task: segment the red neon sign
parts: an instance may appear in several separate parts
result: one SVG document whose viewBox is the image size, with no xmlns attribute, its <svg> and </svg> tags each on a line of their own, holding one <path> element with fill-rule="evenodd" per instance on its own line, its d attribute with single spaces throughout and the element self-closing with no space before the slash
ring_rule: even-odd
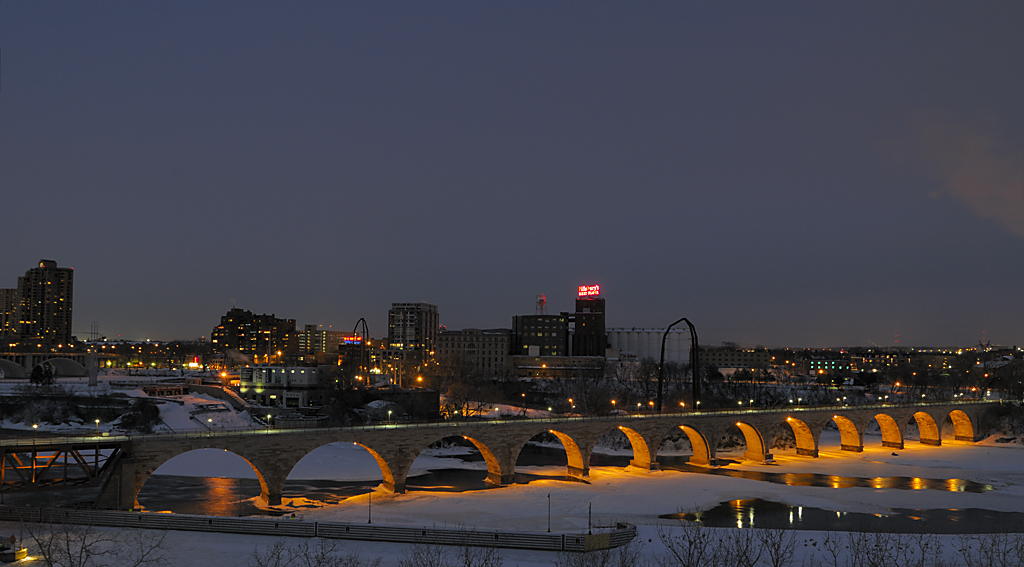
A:
<svg viewBox="0 0 1024 567">
<path fill-rule="evenodd" d="M 600 285 L 582 285 L 578 287 L 578 297 L 583 297 L 600 296 Z"/>
</svg>

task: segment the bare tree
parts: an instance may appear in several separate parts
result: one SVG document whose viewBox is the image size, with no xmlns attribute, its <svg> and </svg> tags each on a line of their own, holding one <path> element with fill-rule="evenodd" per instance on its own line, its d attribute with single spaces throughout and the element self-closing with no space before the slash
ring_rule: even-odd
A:
<svg viewBox="0 0 1024 567">
<path fill-rule="evenodd" d="M 662 567 L 703 567 L 717 564 L 712 562 L 715 558 L 721 541 L 712 530 L 704 527 L 700 522 L 680 521 L 678 529 L 670 530 L 658 525 L 657 531 L 659 538 L 669 553 L 668 557 L 657 557 L 658 564 Z"/>
<path fill-rule="evenodd" d="M 1024 565 L 1024 535 L 1020 534 L 1004 534 L 966 535 L 960 535 L 956 543 L 957 553 L 963 560 L 967 567 L 1007 567 Z"/>
<path fill-rule="evenodd" d="M 764 551 L 758 534 L 761 530 L 749 529 L 730 529 L 725 539 L 725 545 L 719 548 L 719 554 L 727 555 L 728 564 L 738 567 L 756 567 Z"/>
<path fill-rule="evenodd" d="M 416 544 L 406 551 L 398 563 L 398 567 L 502 567 L 504 562 L 499 550 L 495 548 L 485 548 L 466 545 L 453 547 L 436 544 Z"/>
<path fill-rule="evenodd" d="M 66 523 L 40 524 L 23 523 L 24 528 L 39 551 L 40 558 L 47 567 L 84 567 L 110 565 L 133 567 L 156 567 L 168 564 L 167 553 L 164 543 L 166 532 L 156 532 L 131 529 L 104 529 L 86 525 L 75 525 Z"/>
<path fill-rule="evenodd" d="M 559 552 L 553 567 L 647 567 L 651 564 L 643 557 L 644 546 L 641 540 L 635 538 L 627 544 L 615 549 L 608 549 L 585 552 Z"/>
<path fill-rule="evenodd" d="M 370 560 L 364 560 L 356 553 L 341 553 L 339 542 L 322 538 L 303 539 L 291 544 L 281 538 L 263 549 L 254 549 L 251 563 L 252 567 L 379 567 L 382 561 L 380 557 Z"/>
<path fill-rule="evenodd" d="M 785 567 L 792 564 L 796 549 L 796 535 L 792 530 L 782 529 L 760 529 L 758 532 L 758 537 L 764 550 L 768 567 Z"/>
</svg>

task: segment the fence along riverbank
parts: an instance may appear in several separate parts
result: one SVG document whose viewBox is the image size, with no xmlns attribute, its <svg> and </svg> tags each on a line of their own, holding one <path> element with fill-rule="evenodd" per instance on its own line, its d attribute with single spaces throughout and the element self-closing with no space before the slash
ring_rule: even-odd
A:
<svg viewBox="0 0 1024 567">
<path fill-rule="evenodd" d="M 109 511 L 99 510 L 0 506 L 0 521 L 38 523 L 84 525 L 102 527 L 208 532 L 286 537 L 317 537 L 333 539 L 436 545 L 449 545 L 549 551 L 565 551 L 578 552 L 616 548 L 628 544 L 636 535 L 636 526 L 622 523 L 607 531 L 590 534 L 493 531 L 459 528 L 416 527 L 325 522 L 311 522 L 281 518 L 238 518 L 232 517 Z"/>
</svg>

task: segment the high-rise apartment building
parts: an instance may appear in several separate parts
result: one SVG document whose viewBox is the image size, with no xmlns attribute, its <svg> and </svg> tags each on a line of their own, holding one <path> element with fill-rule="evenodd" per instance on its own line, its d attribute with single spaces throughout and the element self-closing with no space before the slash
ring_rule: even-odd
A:
<svg viewBox="0 0 1024 567">
<path fill-rule="evenodd" d="M 296 347 L 296 331 L 294 319 L 279 319 L 273 314 L 254 315 L 251 311 L 234 308 L 221 318 L 221 324 L 212 331 L 211 338 L 215 352 L 222 353 L 235 351 L 262 361 L 279 361 L 281 356 L 293 352 Z"/>
<path fill-rule="evenodd" d="M 425 303 L 393 303 L 388 313 L 388 349 L 392 356 L 403 359 L 417 358 L 421 360 L 428 358 L 434 350 L 439 327 L 439 317 L 436 305 Z"/>
<path fill-rule="evenodd" d="M 68 344 L 72 339 L 73 268 L 59 268 L 56 262 L 51 260 L 40 260 L 37 267 L 29 269 L 23 277 L 19 277 L 14 308 L 14 315 L 18 334 L 22 340 L 38 341 L 49 344 Z M 5 304 L 10 295 L 10 290 L 5 290 Z"/>
<path fill-rule="evenodd" d="M 16 308 L 18 301 L 18 291 L 15 287 L 8 289 L 0 289 L 0 337 L 16 337 L 19 335 L 16 312 Z"/>
</svg>

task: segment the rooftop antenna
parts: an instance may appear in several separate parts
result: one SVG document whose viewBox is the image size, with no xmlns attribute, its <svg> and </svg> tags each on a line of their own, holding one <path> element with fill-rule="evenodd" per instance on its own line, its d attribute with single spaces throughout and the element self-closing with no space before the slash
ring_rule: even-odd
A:
<svg viewBox="0 0 1024 567">
<path fill-rule="evenodd" d="M 538 294 L 536 297 L 536 315 L 547 315 L 546 298 L 546 294 Z"/>
</svg>

